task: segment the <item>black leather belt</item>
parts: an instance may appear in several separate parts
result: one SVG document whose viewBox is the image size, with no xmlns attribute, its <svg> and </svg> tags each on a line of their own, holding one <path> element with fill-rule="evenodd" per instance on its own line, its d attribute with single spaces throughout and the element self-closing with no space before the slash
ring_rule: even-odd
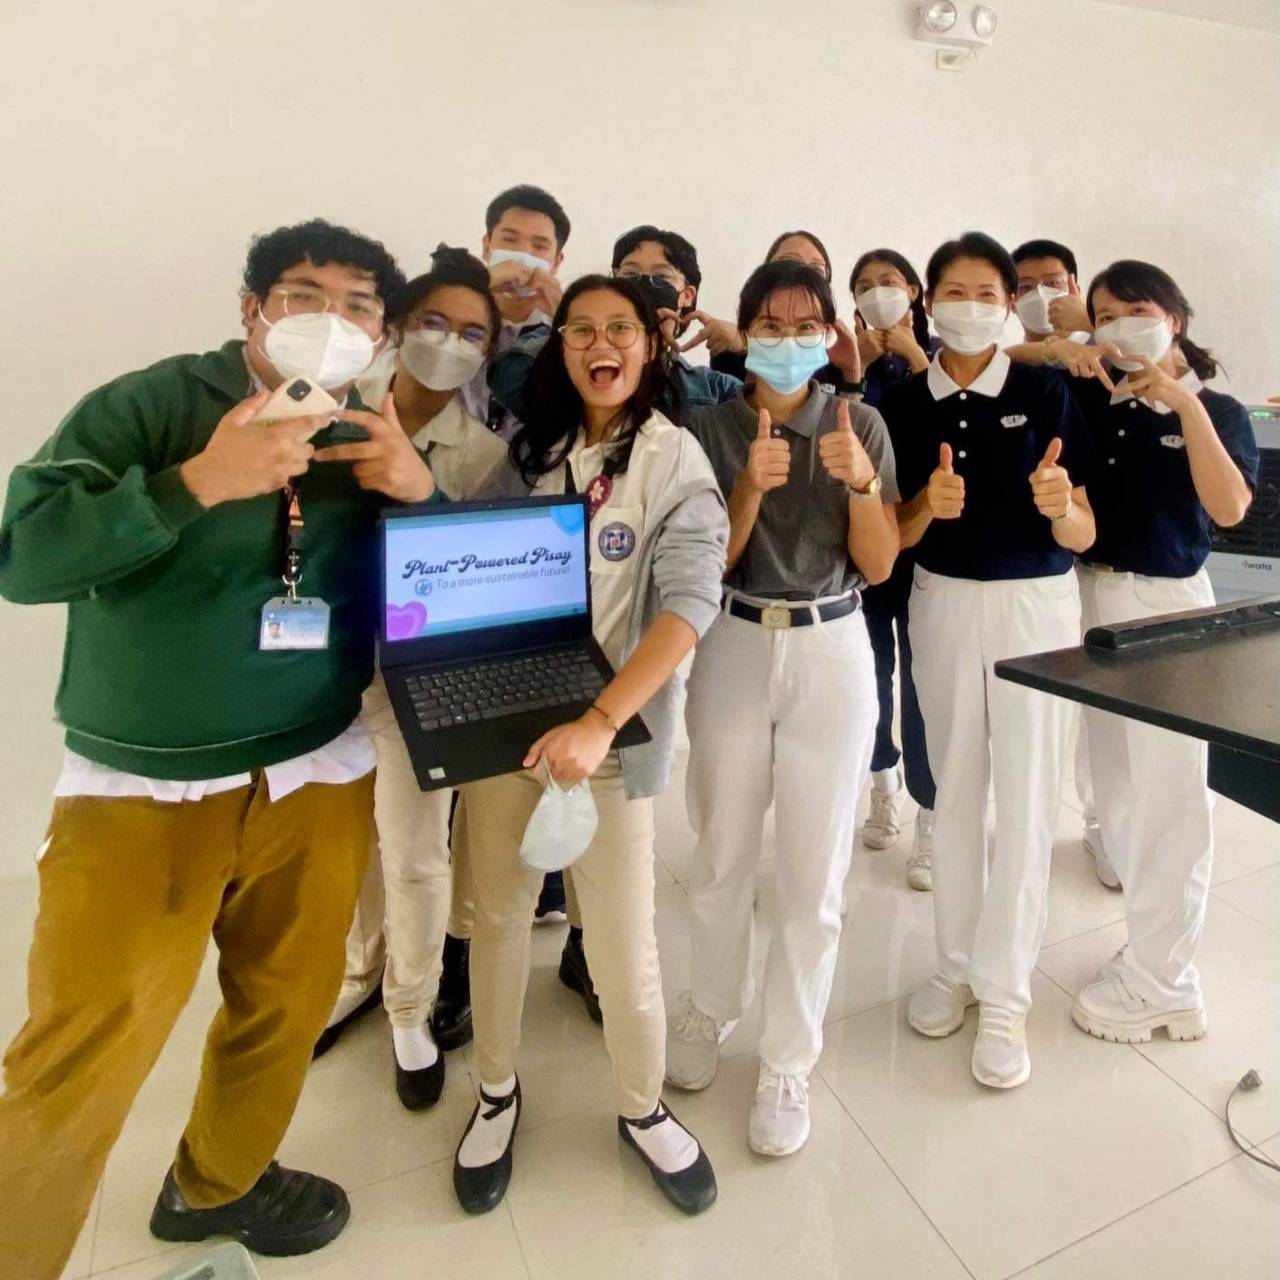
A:
<svg viewBox="0 0 1280 1280">
<path fill-rule="evenodd" d="M 730 597 L 727 612 L 732 616 L 755 623 L 771 629 L 783 629 L 812 625 L 814 605 L 804 602 L 780 602 L 764 607 L 754 606 L 734 597 Z M 818 617 L 823 621 L 831 621 L 848 615 L 857 611 L 861 605 L 860 595 L 855 591 L 850 597 L 816 606 Z"/>
</svg>

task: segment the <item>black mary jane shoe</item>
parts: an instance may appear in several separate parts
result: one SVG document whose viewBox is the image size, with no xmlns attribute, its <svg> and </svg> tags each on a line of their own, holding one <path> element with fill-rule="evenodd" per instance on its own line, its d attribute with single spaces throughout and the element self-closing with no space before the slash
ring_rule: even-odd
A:
<svg viewBox="0 0 1280 1280">
<path fill-rule="evenodd" d="M 397 1060 L 395 1064 L 395 1087 L 398 1098 L 407 1110 L 418 1111 L 429 1109 L 439 1101 L 445 1082 L 446 1069 L 444 1052 L 437 1047 L 437 1061 L 427 1068 L 412 1070 L 404 1069 Z"/>
<path fill-rule="evenodd" d="M 313 1048 L 312 1056 L 313 1060 L 320 1058 L 334 1047 L 345 1031 L 361 1018 L 381 1006 L 382 998 L 381 976 L 376 986 L 363 1002 L 335 1024 L 325 1028 L 317 1039 Z"/>
<path fill-rule="evenodd" d="M 469 977 L 469 953 L 470 941 L 446 935 L 443 951 L 443 967 L 436 1000 L 431 1016 L 430 1023 L 433 1038 L 441 1051 L 452 1051 L 463 1046 L 473 1039 L 473 1027 Z"/>
<path fill-rule="evenodd" d="M 561 983 L 581 996 L 588 1014 L 597 1025 L 603 1025 L 602 1009 L 590 975 L 582 939 L 582 932 L 571 927 L 561 956 L 558 973 Z"/>
<path fill-rule="evenodd" d="M 350 1206 L 345 1192 L 337 1184 L 313 1174 L 283 1168 L 274 1160 L 251 1190 L 242 1197 L 212 1209 L 196 1209 L 187 1204 L 170 1169 L 150 1218 L 150 1232 L 159 1239 L 171 1242 L 199 1242 L 215 1236 L 235 1239 L 254 1253 L 270 1256 L 291 1256 L 309 1253 L 328 1244 L 340 1234 L 350 1218 Z"/>
<path fill-rule="evenodd" d="M 455 1155 L 453 1177 L 456 1196 L 462 1208 L 469 1214 L 478 1215 L 494 1210 L 504 1197 L 511 1179 L 513 1165 L 512 1150 L 518 1126 L 522 1103 L 520 1086 L 518 1080 L 511 1094 L 500 1098 L 491 1097 L 480 1090 L 480 1099 L 459 1145 L 459 1151 L 484 1108 L 486 1119 L 493 1119 L 510 1107 L 516 1107 L 516 1116 L 506 1148 L 498 1159 L 485 1166 L 464 1167 Z"/>
<path fill-rule="evenodd" d="M 666 1198 L 684 1214 L 692 1216 L 704 1212 L 716 1202 L 718 1191 L 715 1175 L 707 1155 L 699 1143 L 699 1153 L 692 1165 L 673 1173 L 665 1172 L 652 1161 L 634 1137 L 632 1130 L 650 1128 L 659 1123 L 673 1123 L 685 1129 L 661 1101 L 652 1115 L 640 1121 L 629 1121 L 622 1117 L 617 1118 L 619 1133 L 623 1141 L 634 1149 L 647 1166 L 656 1185 Z"/>
</svg>

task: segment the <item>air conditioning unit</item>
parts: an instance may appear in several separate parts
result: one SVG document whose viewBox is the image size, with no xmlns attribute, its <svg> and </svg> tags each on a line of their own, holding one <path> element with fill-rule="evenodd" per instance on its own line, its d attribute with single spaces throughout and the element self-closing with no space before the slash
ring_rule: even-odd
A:
<svg viewBox="0 0 1280 1280">
<path fill-rule="evenodd" d="M 1218 603 L 1226 603 L 1260 595 L 1280 595 L 1280 405 L 1261 405 L 1248 408 L 1260 453 L 1259 481 L 1252 505 L 1244 520 L 1232 529 L 1214 529 L 1212 548 L 1206 565 Z"/>
<path fill-rule="evenodd" d="M 998 14 L 990 5 L 968 3 L 964 0 L 925 0 L 917 6 L 915 38 L 929 43 L 962 47 L 975 50 L 989 46 L 993 41 L 998 23 Z"/>
</svg>

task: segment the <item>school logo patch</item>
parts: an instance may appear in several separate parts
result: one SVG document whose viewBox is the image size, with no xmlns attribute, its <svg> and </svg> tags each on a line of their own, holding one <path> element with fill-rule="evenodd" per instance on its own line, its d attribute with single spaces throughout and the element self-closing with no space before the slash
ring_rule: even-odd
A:
<svg viewBox="0 0 1280 1280">
<path fill-rule="evenodd" d="M 1006 428 L 1014 428 L 1023 426 L 1027 423 L 1028 419 L 1026 415 L 1016 414 L 1003 416 L 1001 419 L 1002 426 Z"/>
<path fill-rule="evenodd" d="M 1161 444 L 1168 448 L 1177 449 L 1185 448 L 1185 441 L 1182 435 L 1165 435 L 1160 438 Z"/>
<path fill-rule="evenodd" d="M 614 522 L 605 526 L 598 536 L 598 545 L 601 555 L 610 562 L 622 562 L 633 554 L 636 544 L 636 534 L 630 526 L 622 522 Z"/>
</svg>

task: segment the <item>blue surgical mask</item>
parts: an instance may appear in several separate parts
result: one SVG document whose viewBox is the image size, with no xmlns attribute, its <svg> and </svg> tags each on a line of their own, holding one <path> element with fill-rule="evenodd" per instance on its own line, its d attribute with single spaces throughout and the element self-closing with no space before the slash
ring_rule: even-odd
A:
<svg viewBox="0 0 1280 1280">
<path fill-rule="evenodd" d="M 820 369 L 828 363 L 827 349 L 824 343 L 814 347 L 801 346 L 794 337 L 783 338 L 775 345 L 765 345 L 755 338 L 748 335 L 747 346 L 746 369 L 760 378 L 780 394 L 789 394 L 798 390 Z"/>
</svg>

